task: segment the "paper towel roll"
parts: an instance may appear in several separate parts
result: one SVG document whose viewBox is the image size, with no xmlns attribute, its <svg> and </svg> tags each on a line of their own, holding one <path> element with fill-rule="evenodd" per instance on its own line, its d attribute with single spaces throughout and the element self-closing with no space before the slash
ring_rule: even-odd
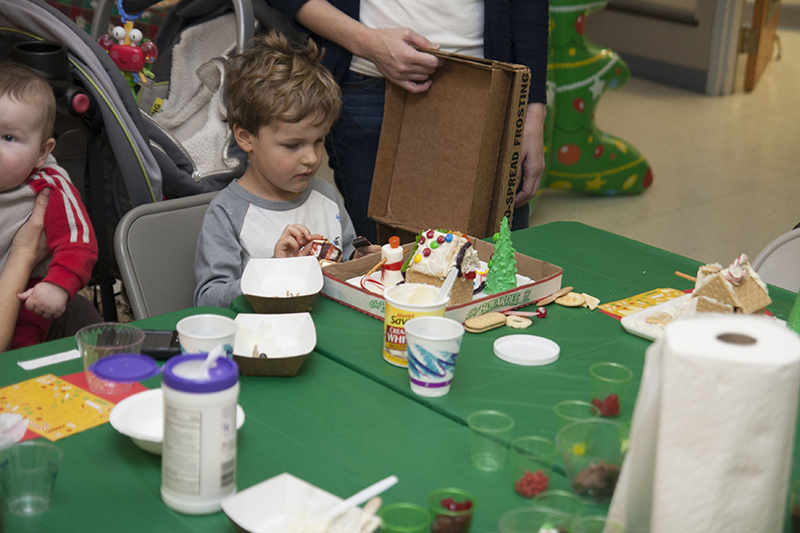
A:
<svg viewBox="0 0 800 533">
<path fill-rule="evenodd" d="M 629 448 L 608 515 L 626 526 L 626 533 L 749 532 L 782 532 L 791 466 L 800 382 L 800 337 L 771 318 L 735 315 L 701 315 L 673 322 L 665 330 L 665 336 L 647 349 L 645 366 L 633 416 Z"/>
</svg>

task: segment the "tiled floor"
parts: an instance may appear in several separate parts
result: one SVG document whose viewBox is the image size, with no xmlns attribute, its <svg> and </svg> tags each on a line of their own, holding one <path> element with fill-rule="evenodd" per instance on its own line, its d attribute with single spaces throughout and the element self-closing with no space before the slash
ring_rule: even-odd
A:
<svg viewBox="0 0 800 533">
<path fill-rule="evenodd" d="M 727 264 L 744 251 L 752 258 L 770 241 L 800 222 L 800 110 L 796 96 L 800 81 L 800 31 L 781 30 L 780 37 L 783 49 L 783 59 L 769 63 L 762 79 L 752 93 L 737 92 L 731 96 L 709 97 L 634 78 L 617 91 L 606 92 L 601 98 L 596 114 L 596 123 L 601 130 L 619 137 L 635 146 L 652 165 L 654 176 L 653 186 L 641 195 L 629 197 L 591 197 L 551 190 L 542 191 L 531 217 L 531 225 L 537 225 L 558 220 L 574 220 L 614 232 L 699 260 Z"/>
</svg>

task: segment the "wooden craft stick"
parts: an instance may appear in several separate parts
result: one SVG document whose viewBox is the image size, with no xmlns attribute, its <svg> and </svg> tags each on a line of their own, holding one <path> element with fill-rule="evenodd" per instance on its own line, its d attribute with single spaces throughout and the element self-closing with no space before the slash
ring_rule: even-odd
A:
<svg viewBox="0 0 800 533">
<path fill-rule="evenodd" d="M 375 272 L 385 264 L 387 260 L 386 258 L 385 258 L 380 261 L 372 268 L 365 274 L 365 277 L 368 277 Z"/>
<path fill-rule="evenodd" d="M 674 274 L 679 277 L 686 279 L 690 281 L 695 282 L 697 281 L 697 278 L 683 273 L 675 270 Z"/>
</svg>

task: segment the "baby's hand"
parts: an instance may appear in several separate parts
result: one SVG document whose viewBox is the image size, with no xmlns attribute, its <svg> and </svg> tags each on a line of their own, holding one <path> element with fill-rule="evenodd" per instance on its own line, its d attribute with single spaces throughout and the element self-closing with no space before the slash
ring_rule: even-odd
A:
<svg viewBox="0 0 800 533">
<path fill-rule="evenodd" d="M 311 250 L 304 250 L 307 244 L 316 239 L 324 239 L 322 235 L 311 234 L 307 228 L 299 224 L 289 224 L 283 231 L 274 248 L 274 257 L 278 258 L 295 257 L 309 254 Z"/>
<path fill-rule="evenodd" d="M 69 297 L 69 293 L 63 288 L 52 283 L 43 281 L 37 284 L 33 287 L 22 293 L 18 294 L 18 298 L 24 303 L 26 308 L 48 319 L 52 319 L 60 317 L 64 313 Z"/>
<path fill-rule="evenodd" d="M 353 256 L 353 259 L 361 258 L 362 257 L 376 253 L 381 253 L 381 246 L 372 244 L 368 246 L 363 246 L 355 249 L 355 252 Z"/>
</svg>

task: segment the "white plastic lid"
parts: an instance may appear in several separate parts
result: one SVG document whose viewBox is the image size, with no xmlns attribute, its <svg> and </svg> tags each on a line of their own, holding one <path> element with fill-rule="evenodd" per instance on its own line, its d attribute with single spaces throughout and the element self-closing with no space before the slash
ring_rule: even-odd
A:
<svg viewBox="0 0 800 533">
<path fill-rule="evenodd" d="M 500 359 L 513 364 L 528 366 L 539 366 L 549 364 L 557 360 L 560 353 L 560 346 L 553 341 L 542 337 L 532 335 L 518 334 L 501 337 L 494 342 L 494 354 Z"/>
</svg>

